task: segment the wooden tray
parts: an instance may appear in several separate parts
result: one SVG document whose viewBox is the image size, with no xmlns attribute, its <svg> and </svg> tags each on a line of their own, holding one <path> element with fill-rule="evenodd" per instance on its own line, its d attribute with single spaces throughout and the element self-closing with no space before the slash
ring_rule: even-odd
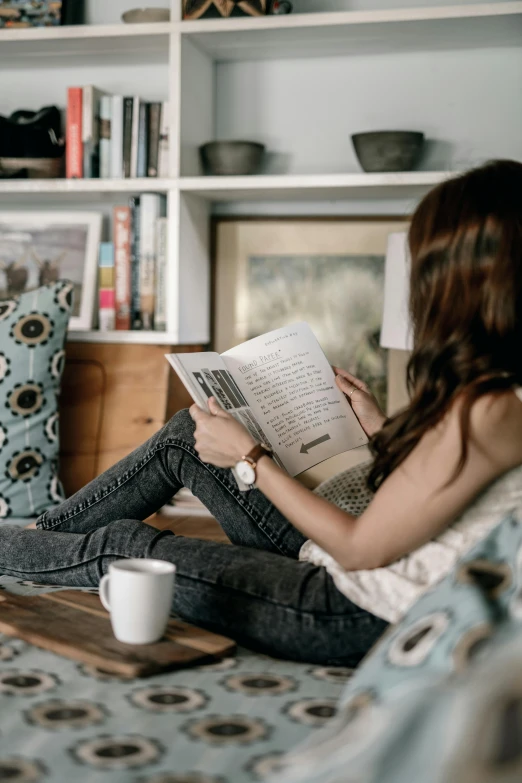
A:
<svg viewBox="0 0 522 783">
<path fill-rule="evenodd" d="M 124 677 L 144 677 L 166 670 L 185 667 L 211 661 L 233 653 L 236 647 L 233 641 L 174 619 L 170 619 L 164 639 L 150 645 L 127 645 L 116 640 L 113 634 L 108 614 L 102 606 L 98 596 L 80 591 L 68 590 L 36 596 L 19 596 L 1 592 L 0 597 L 0 632 L 18 638 L 55 653 Z"/>
</svg>

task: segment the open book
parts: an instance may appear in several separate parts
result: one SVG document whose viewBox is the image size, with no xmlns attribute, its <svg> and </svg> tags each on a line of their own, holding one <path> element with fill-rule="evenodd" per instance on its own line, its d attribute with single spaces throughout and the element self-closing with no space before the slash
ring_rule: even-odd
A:
<svg viewBox="0 0 522 783">
<path fill-rule="evenodd" d="M 295 476 L 323 461 L 367 443 L 367 438 L 348 402 L 336 384 L 333 370 L 308 324 L 301 322 L 268 333 L 250 340 L 220 355 L 213 352 L 170 354 L 166 356 L 197 405 L 206 410 L 208 397 L 214 396 L 221 406 L 242 423 L 256 440 L 271 447 L 275 459 L 290 475 Z"/>
</svg>

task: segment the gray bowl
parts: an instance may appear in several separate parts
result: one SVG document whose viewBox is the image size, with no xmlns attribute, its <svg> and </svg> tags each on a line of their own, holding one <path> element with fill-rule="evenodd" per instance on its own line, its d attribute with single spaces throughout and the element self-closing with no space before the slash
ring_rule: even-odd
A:
<svg viewBox="0 0 522 783">
<path fill-rule="evenodd" d="M 359 133 L 352 135 L 351 139 L 358 159 L 365 172 L 391 172 L 410 171 L 414 169 L 420 160 L 424 144 L 424 134 L 419 132 L 405 131 L 377 131 L 373 132 Z"/>
<path fill-rule="evenodd" d="M 241 141 L 217 141 L 204 144 L 199 149 L 201 161 L 206 174 L 225 176 L 236 176 L 249 175 L 257 173 L 262 163 L 265 151 L 265 146 L 257 142 Z"/>
</svg>

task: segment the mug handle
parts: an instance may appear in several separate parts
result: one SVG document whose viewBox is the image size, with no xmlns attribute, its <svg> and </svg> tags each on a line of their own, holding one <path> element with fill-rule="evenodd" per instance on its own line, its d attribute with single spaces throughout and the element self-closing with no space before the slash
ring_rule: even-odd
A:
<svg viewBox="0 0 522 783">
<path fill-rule="evenodd" d="M 109 587 L 110 575 L 106 574 L 101 578 L 99 585 L 99 596 L 102 604 L 106 610 L 110 612 L 111 610 L 109 599 Z"/>
</svg>

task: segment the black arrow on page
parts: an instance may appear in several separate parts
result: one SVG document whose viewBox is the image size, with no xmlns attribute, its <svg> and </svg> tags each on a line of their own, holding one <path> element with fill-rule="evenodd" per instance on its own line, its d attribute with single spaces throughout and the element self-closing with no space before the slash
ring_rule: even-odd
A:
<svg viewBox="0 0 522 783">
<path fill-rule="evenodd" d="M 308 444 L 302 444 L 300 451 L 300 453 L 304 454 L 308 454 L 309 450 L 331 439 L 329 433 L 313 441 Z"/>
</svg>

